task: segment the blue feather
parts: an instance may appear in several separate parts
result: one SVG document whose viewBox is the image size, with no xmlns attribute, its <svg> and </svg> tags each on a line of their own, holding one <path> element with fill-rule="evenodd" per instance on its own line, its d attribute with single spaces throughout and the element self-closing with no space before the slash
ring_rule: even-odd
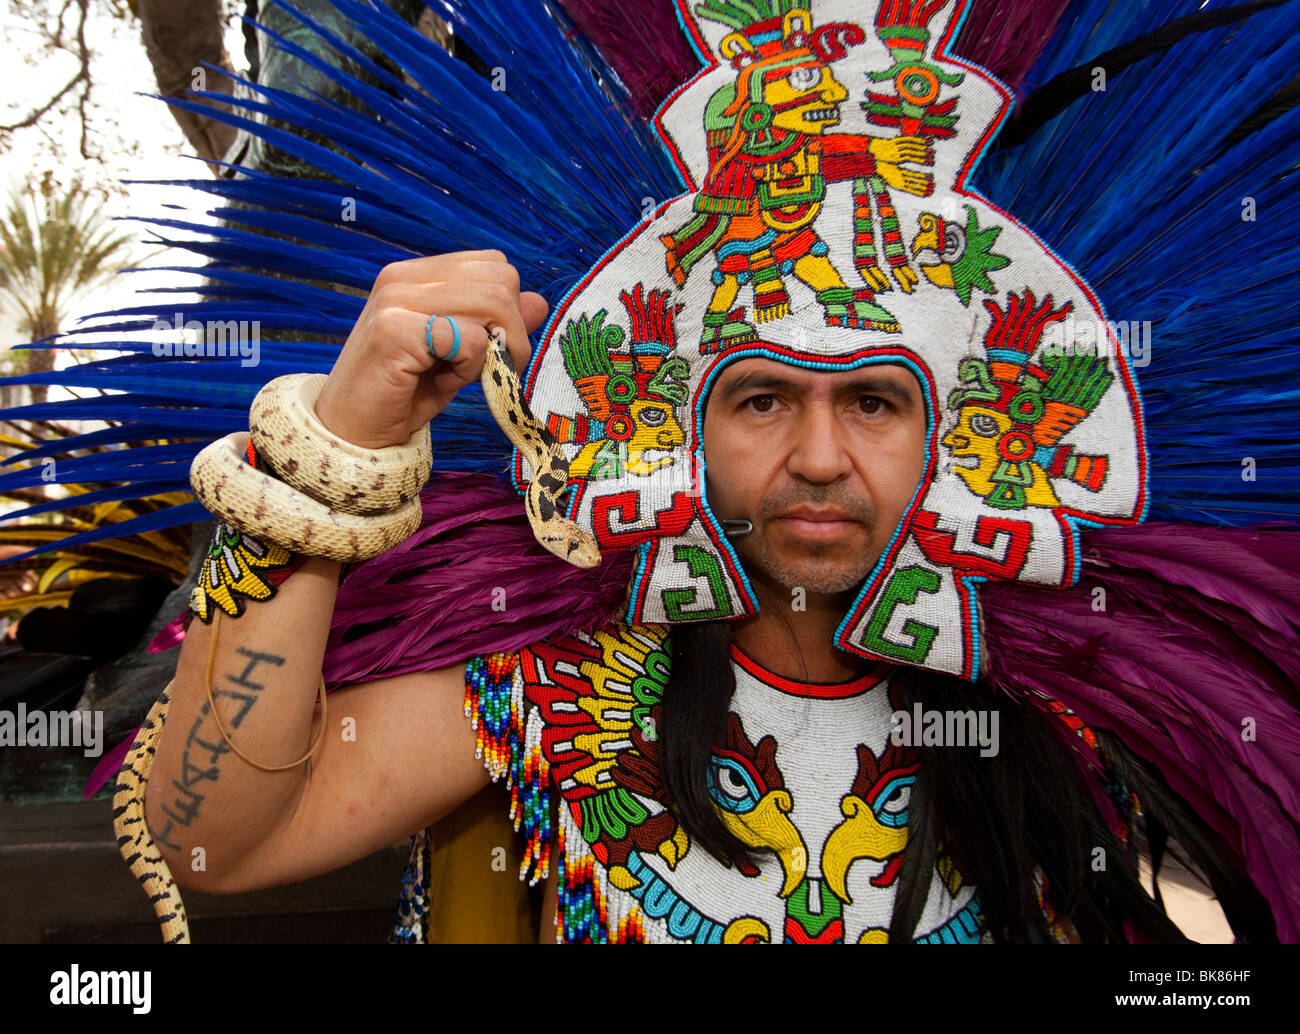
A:
<svg viewBox="0 0 1300 1034">
<path fill-rule="evenodd" d="M 112 420 L 123 426 L 41 445 L 27 459 L 149 438 L 192 439 L 169 453 L 119 448 L 59 462 L 61 472 L 151 492 L 160 484 L 184 488 L 184 458 L 213 438 L 246 427 L 246 408 L 263 383 L 285 372 L 329 371 L 375 277 L 386 263 L 418 255 L 497 246 L 552 306 L 641 215 L 642 198 L 667 199 L 682 190 L 675 167 L 599 53 L 538 0 L 436 4 L 438 12 L 487 68 L 505 70 L 505 90 L 433 44 L 383 4 L 331 1 L 403 73 L 399 76 L 304 14 L 292 39 L 259 28 L 271 42 L 343 89 L 347 102 L 247 83 L 249 96 L 212 109 L 201 94 L 171 103 L 246 131 L 318 170 L 326 179 L 285 178 L 235 166 L 235 178 L 172 180 L 215 202 L 206 212 L 226 223 L 212 227 L 186 214 L 140 221 L 158 242 L 196 257 L 198 264 L 163 267 L 203 283 L 148 291 L 145 299 L 63 337 L 114 334 L 88 347 L 128 354 L 50 374 L 5 378 L 0 383 L 57 384 L 112 391 L 112 395 L 10 409 L 0 418 Z M 1108 78 L 1107 90 L 1080 99 L 1017 146 L 988 154 L 974 186 L 1029 225 L 1091 281 L 1113 318 L 1151 323 L 1151 362 L 1136 369 L 1147 415 L 1154 518 L 1233 524 L 1300 512 L 1300 467 L 1292 430 L 1300 368 L 1300 306 L 1292 287 L 1300 270 L 1300 211 L 1293 168 L 1300 148 L 1300 114 L 1293 109 L 1229 148 L 1226 138 L 1300 66 L 1300 4 L 1257 14 L 1240 26 L 1201 32 Z M 1202 6 L 1197 0 L 1117 5 L 1111 0 L 1074 0 L 1026 81 L 1030 89 Z M 175 314 L 166 297 L 182 290 L 199 296 L 183 306 L 185 319 L 257 322 L 261 362 L 245 367 L 237 355 L 199 360 L 158 355 L 152 341 L 134 337 Z M 476 386 L 464 389 L 432 425 L 436 468 L 504 471 L 510 450 Z M 328 59 L 299 43 L 305 34 L 324 42 L 340 59 Z M 337 152 L 301 137 L 326 127 Z M 1258 220 L 1243 223 L 1241 198 L 1255 198 Z M 171 511 L 176 523 L 196 519 L 188 505 Z M 1246 456 L 1256 463 L 1256 481 L 1241 480 Z"/>
<path fill-rule="evenodd" d="M 139 422 L 129 429 L 118 426 L 114 426 L 74 436 L 52 440 L 45 444 L 25 450 L 0 462 L 0 466 L 11 466 L 48 456 L 57 456 L 77 450 L 113 444 L 133 443 L 172 436 L 171 430 L 163 425 L 150 426 Z M 12 518 L 14 514 L 9 512 L 6 517 Z"/>
<path fill-rule="evenodd" d="M 122 537 L 212 519 L 210 515 L 197 501 L 161 510 L 135 518 L 72 535 L 56 543 L 44 546 L 3 560 L 0 564 L 16 562 L 33 558 L 49 551 L 67 549 L 109 539 Z M 152 494 L 154 489 L 141 494 Z"/>
<path fill-rule="evenodd" d="M 1300 301 L 1294 289 L 1300 267 L 1296 156 L 1300 151 L 1300 109 L 1293 108 L 1225 150 L 1228 135 L 1293 77 L 1300 64 L 1300 5 L 1291 4 L 1259 13 L 1238 25 L 1201 32 L 1108 78 L 1105 89 L 1081 98 L 1019 146 L 990 154 L 976 175 L 978 189 L 1021 219 L 1076 267 L 1097 291 L 1112 320 L 1150 324 L 1150 362 L 1135 371 L 1142 392 L 1151 460 L 1151 518 L 1237 525 L 1280 516 L 1300 519 L 1300 463 L 1295 450 L 1294 416 L 1300 375 Z M 1090 67 L 1100 53 L 1201 8 L 1199 2 L 1123 6 L 1097 0 L 1076 0 L 1029 75 L 1031 87 L 1073 67 Z M 1257 218 L 1243 221 L 1244 198 L 1253 198 Z"/>
<path fill-rule="evenodd" d="M 79 495 L 72 501 L 65 498 L 51 500 L 9 512 L 5 515 L 7 520 L 32 517 L 44 513 L 66 510 L 72 505 L 80 507 L 111 501 L 134 500 L 151 495 L 177 491 L 172 482 L 161 482 L 135 481 L 127 485 L 91 491 Z M 62 548 L 63 542 L 53 548 Z"/>
</svg>

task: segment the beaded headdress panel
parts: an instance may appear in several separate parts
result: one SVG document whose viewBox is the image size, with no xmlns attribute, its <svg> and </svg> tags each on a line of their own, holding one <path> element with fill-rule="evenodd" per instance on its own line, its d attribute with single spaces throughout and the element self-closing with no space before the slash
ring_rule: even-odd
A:
<svg viewBox="0 0 1300 1034">
<path fill-rule="evenodd" d="M 836 646 L 864 656 L 977 678 L 979 670 L 977 583 L 997 578 L 1064 587 L 1078 580 L 1080 525 L 1138 523 L 1146 508 L 1146 460 L 1137 390 L 1118 341 L 1090 287 L 1026 227 L 973 192 L 966 181 L 1010 108 L 1011 93 L 985 71 L 946 52 L 962 18 L 964 0 L 705 0 L 678 0 L 678 18 L 706 67 L 667 97 L 655 124 L 683 179 L 684 192 L 649 211 L 556 307 L 527 375 L 528 403 L 571 457 L 569 516 L 594 533 L 602 548 L 636 548 L 639 557 L 628 603 L 628 621 L 669 623 L 745 617 L 757 611 L 756 595 L 708 500 L 701 429 L 708 392 L 728 363 L 756 356 L 814 369 L 840 370 L 883 362 L 905 365 L 920 383 L 927 412 L 925 472 L 904 517 L 836 632 Z M 517 452 L 514 473 L 521 489 L 532 471 Z"/>
</svg>

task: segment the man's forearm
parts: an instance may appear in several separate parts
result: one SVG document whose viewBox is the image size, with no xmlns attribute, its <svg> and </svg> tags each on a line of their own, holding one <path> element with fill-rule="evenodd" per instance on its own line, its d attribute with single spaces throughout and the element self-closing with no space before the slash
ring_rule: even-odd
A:
<svg viewBox="0 0 1300 1034">
<path fill-rule="evenodd" d="M 146 819 L 154 838 L 181 884 L 217 886 L 253 850 L 289 821 L 306 784 L 309 762 L 280 772 L 265 772 L 239 757 L 226 742 L 212 714 L 206 687 L 212 627 L 193 619 L 182 648 L 169 710 L 146 793 Z M 339 564 L 311 558 L 280 586 L 273 598 L 249 604 L 237 618 L 220 615 L 218 640 L 211 667 L 212 696 L 225 729 L 239 751 L 262 766 L 286 764 L 304 756 L 317 730 L 313 728 L 322 661 L 337 589 Z"/>
</svg>

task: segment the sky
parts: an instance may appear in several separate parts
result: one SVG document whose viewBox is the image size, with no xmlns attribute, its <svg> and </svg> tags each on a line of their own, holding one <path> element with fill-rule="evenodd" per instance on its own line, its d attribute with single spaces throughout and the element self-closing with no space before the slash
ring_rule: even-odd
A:
<svg viewBox="0 0 1300 1034">
<path fill-rule="evenodd" d="M 138 23 L 117 21 L 95 6 L 87 26 L 97 107 L 94 117 L 104 154 L 104 162 L 84 161 L 79 154 L 80 121 L 76 113 L 61 117 L 47 116 L 40 125 L 11 134 L 8 149 L 0 151 L 0 186 L 7 190 L 30 174 L 38 175 L 51 168 L 61 183 L 80 172 L 88 182 L 119 182 L 125 179 L 209 179 L 211 173 L 192 154 L 191 148 L 163 102 L 141 95 L 157 89 L 139 34 Z M 6 74 L 0 117 L 6 124 L 23 117 L 49 97 L 76 72 L 77 60 L 70 54 L 43 55 L 30 26 L 6 5 L 0 19 L 0 69 L 21 69 L 20 75 Z M 106 213 L 120 218 L 178 215 L 163 206 L 176 204 L 190 210 L 195 221 L 211 222 L 203 213 L 213 198 L 185 188 L 130 185 L 111 197 Z M 142 303 L 136 291 L 187 282 L 175 273 L 131 273 L 118 276 L 108 287 L 83 298 L 78 308 L 82 314 Z M 22 344 L 12 314 L 0 313 L 0 349 Z M 228 31 L 227 48 L 238 68 L 243 62 L 242 39 L 237 21 Z M 176 263 L 178 256 L 161 254 L 142 243 L 137 249 L 146 264 Z M 127 221 L 119 228 L 142 242 L 148 238 L 147 227 Z M 60 145 L 65 160 L 57 159 L 50 141 Z M 176 297 L 182 304 L 193 296 Z"/>
</svg>

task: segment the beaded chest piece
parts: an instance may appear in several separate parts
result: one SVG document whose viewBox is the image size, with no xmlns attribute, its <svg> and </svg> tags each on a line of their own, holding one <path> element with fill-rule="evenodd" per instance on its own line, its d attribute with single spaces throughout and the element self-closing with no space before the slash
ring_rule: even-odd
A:
<svg viewBox="0 0 1300 1034">
<path fill-rule="evenodd" d="M 911 750 L 890 742 L 891 714 L 903 704 L 883 664 L 857 680 L 839 685 L 801 684 L 769 673 L 733 648 L 736 683 L 725 742 L 714 749 L 708 776 L 710 794 L 727 828 L 756 852 L 728 867 L 695 845 L 665 805 L 656 734 L 670 669 L 666 626 L 614 625 L 604 631 L 472 661 L 467 672 L 467 710 L 476 721 L 480 752 L 494 776 L 509 776 L 513 813 L 526 837 L 525 873 L 545 880 L 551 864 L 549 795 L 558 792 L 559 829 L 557 939 L 564 942 L 821 943 L 884 943 L 907 833 L 909 795 L 918 767 Z M 941 852 L 915 938 L 918 942 L 977 943 L 983 933 L 978 895 Z"/>
</svg>

